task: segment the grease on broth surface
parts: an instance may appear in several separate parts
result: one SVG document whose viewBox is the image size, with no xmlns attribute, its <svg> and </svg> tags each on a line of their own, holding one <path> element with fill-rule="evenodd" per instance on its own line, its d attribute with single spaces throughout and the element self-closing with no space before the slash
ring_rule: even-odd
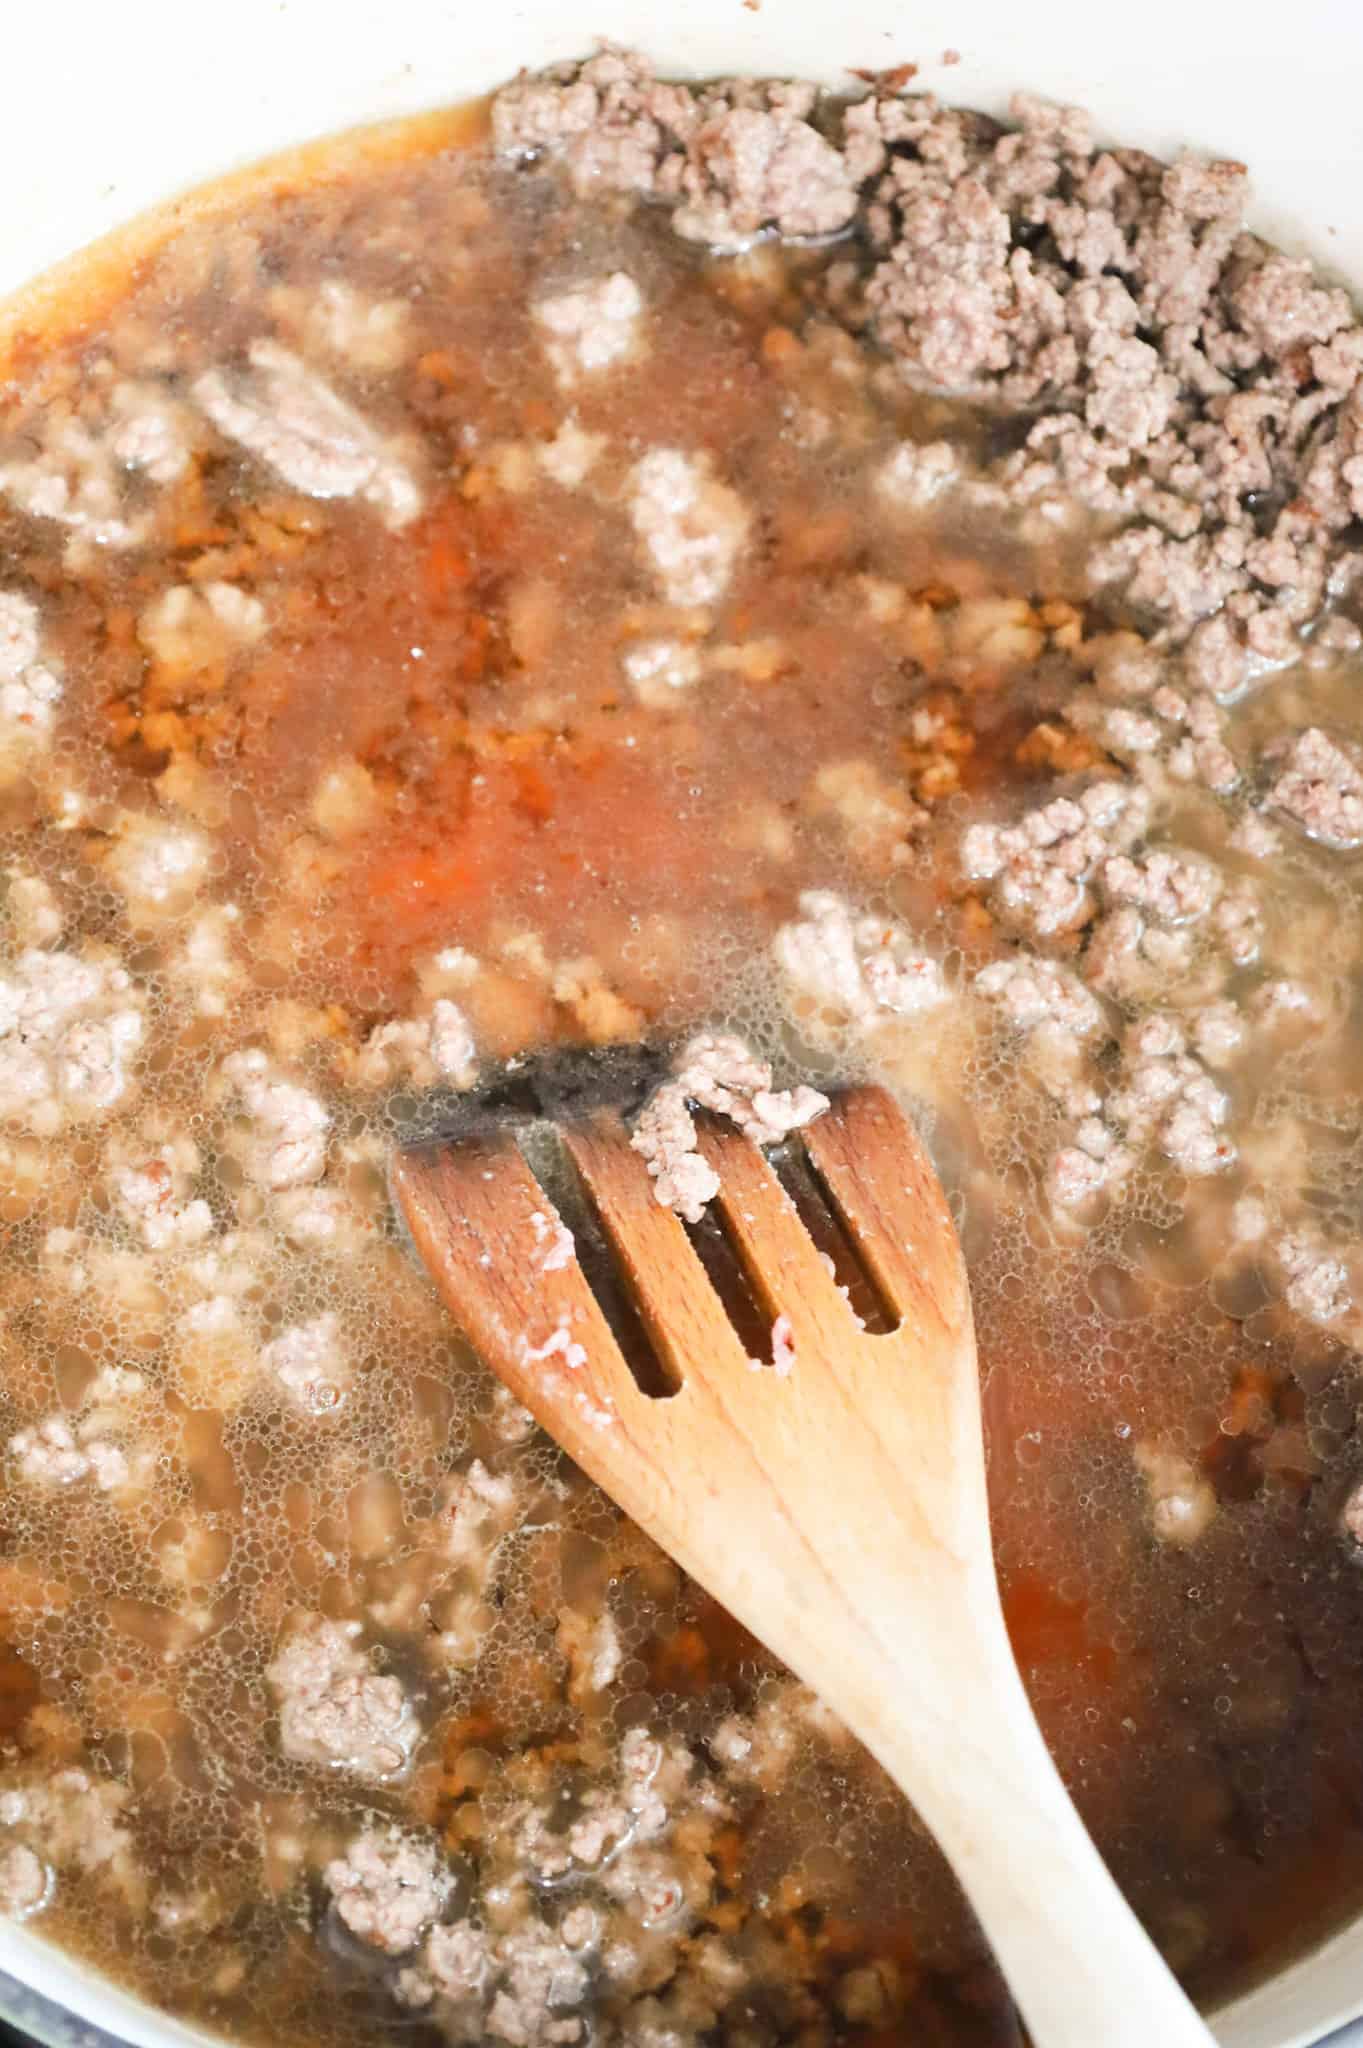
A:
<svg viewBox="0 0 1363 2048">
<path fill-rule="evenodd" d="M 1353 1298 L 1359 1167 L 1357 869 L 1290 805 L 1322 787 L 1347 831 L 1358 666 L 1346 627 L 1216 719 L 1170 700 L 1169 651 L 1087 576 L 1112 510 L 1049 515 L 989 482 L 1021 434 L 1013 415 L 912 387 L 841 318 L 848 244 L 709 253 L 626 199 L 581 200 L 553 162 L 512 163 L 415 126 L 408 146 L 183 224 L 73 331 L 20 349 L 0 419 L 0 848 L 7 889 L 0 1051 L 3 1254 L 0 1883 L 6 1902 L 153 1999 L 245 2038 L 369 2039 L 389 2026 L 473 2042 L 1010 2043 L 1018 2030 L 960 1897 L 914 1817 L 830 1717 L 571 1469 L 463 1350 L 402 1245 L 385 1193 L 388 1147 L 422 1100 L 538 1049 L 737 1032 L 787 1080 L 870 1070 L 924 1111 L 963 1225 L 979 1330 L 999 1566 L 1018 1659 L 1068 1784 L 1129 1896 L 1194 1992 L 1217 1997 L 1299 1950 L 1363 1896 Z M 1272 750 L 1320 727 L 1341 745 L 1302 764 Z"/>
</svg>

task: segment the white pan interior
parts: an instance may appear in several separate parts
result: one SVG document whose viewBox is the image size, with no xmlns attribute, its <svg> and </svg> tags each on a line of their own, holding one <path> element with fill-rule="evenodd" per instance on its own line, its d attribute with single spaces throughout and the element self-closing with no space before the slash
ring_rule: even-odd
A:
<svg viewBox="0 0 1363 2048">
<path fill-rule="evenodd" d="M 1299 0 L 1289 9 L 1255 0 L 1231 8 L 1151 0 L 1130 11 L 1063 0 L 1028 9 L 1011 0 L 921 0 L 912 9 L 883 0 L 658 0 L 646 10 L 627 0 L 519 0 L 480 8 L 449 0 L 236 0 L 228 10 L 186 7 L 183 0 L 6 1 L 0 67 L 0 297 L 98 236 L 190 186 L 327 131 L 416 111 L 481 92 L 520 67 L 579 53 L 600 36 L 636 43 L 675 74 L 773 70 L 841 82 L 847 66 L 920 65 L 919 85 L 964 103 L 1000 111 L 1018 86 L 1087 106 L 1107 135 L 1166 154 L 1186 145 L 1247 161 L 1255 177 L 1254 226 L 1352 282 L 1363 283 L 1363 17 L 1356 0 Z M 1363 2011 L 1363 1922 L 1214 2019 L 1223 2048 L 1302 2048 Z M 0 1922 L 0 1968 L 73 2014 L 147 2048 L 189 2048 L 207 2037 L 161 2016 L 69 1962 L 32 1933 Z M 52 2039 L 51 2016 L 30 2001 L 13 2018 Z M 81 2027 L 66 2027 L 65 2042 L 89 2041 Z"/>
</svg>

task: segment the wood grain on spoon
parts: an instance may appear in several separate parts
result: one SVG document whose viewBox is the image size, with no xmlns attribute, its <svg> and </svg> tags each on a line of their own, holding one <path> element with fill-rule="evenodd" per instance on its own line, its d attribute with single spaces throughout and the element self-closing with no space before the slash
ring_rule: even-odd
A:
<svg viewBox="0 0 1363 2048">
<path fill-rule="evenodd" d="M 562 1136 L 622 1270 L 671 1390 L 663 1399 L 641 1390 L 544 1193 L 509 1134 L 405 1153 L 394 1165 L 395 1188 L 421 1255 L 455 1318 L 487 1362 L 569 1453 L 649 1534 L 832 1707 L 891 1774 L 935 1833 L 985 1928 L 1038 2048 L 1205 2048 L 1212 2038 L 1128 1908 L 1085 1832 L 1045 1748 L 1015 1666 L 1000 1610 L 990 1538 L 973 1329 L 966 1272 L 946 1201 L 927 1153 L 890 1096 L 871 1087 L 849 1091 L 805 1134 L 807 1154 L 897 1326 L 883 1335 L 864 1332 L 768 1161 L 740 1134 L 708 1126 L 700 1144 L 721 1179 L 721 1216 L 764 1314 L 789 1318 L 791 1371 L 755 1368 L 680 1221 L 656 1203 L 646 1170 L 617 1119 L 605 1114 Z"/>
</svg>

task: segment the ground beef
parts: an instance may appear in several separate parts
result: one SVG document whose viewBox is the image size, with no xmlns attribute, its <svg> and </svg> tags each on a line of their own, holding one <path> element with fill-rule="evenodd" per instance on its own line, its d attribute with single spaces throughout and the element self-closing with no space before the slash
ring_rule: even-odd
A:
<svg viewBox="0 0 1363 2048">
<path fill-rule="evenodd" d="M 1275 978 L 1259 985 L 1250 1000 L 1250 1014 L 1259 1037 L 1271 1039 L 1281 1050 L 1299 1044 L 1332 1023 L 1329 1006 L 1301 982 L 1287 978 Z"/>
<path fill-rule="evenodd" d="M 1210 691 L 1198 690 L 1190 697 L 1164 683 L 1150 693 L 1150 718 L 1121 706 L 1108 709 L 1095 704 L 1087 692 L 1081 692 L 1066 708 L 1066 717 L 1078 725 L 1100 732 L 1115 755 L 1152 754 L 1162 751 L 1170 773 L 1177 782 L 1199 782 L 1218 795 L 1228 795 L 1241 776 L 1224 738 L 1226 715 Z M 1185 735 L 1167 745 L 1170 727 Z"/>
<path fill-rule="evenodd" d="M 968 828 L 962 839 L 961 860 L 967 877 L 993 882 L 992 897 L 1005 919 L 1043 937 L 1078 928 L 1092 917 L 1095 905 L 1088 880 L 1104 857 L 1126 846 L 1143 831 L 1150 809 L 1142 789 L 1109 781 L 1091 782 L 1078 798 L 1058 797 L 1028 813 L 1016 826 L 975 825 Z"/>
<path fill-rule="evenodd" d="M 344 1856 L 329 1863 L 323 1874 L 341 1920 L 353 1936 L 394 1957 L 412 1950 L 448 1895 L 449 1880 L 431 1848 L 391 1829 L 365 1831 L 351 1842 Z"/>
<path fill-rule="evenodd" d="M 925 178 L 894 199 L 897 233 L 869 285 L 867 296 L 881 337 L 922 381 L 944 391 L 967 390 L 1008 369 L 1013 354 L 1007 326 L 1016 313 L 1016 300 L 1007 266 L 1010 238 L 1009 218 L 978 180 L 968 177 L 955 181 Z"/>
<path fill-rule="evenodd" d="M 395 1987 L 400 2001 L 416 2011 L 435 2011 L 450 2041 L 468 2043 L 500 2042 L 511 2048 L 564 2048 L 587 2041 L 586 2023 L 570 2011 L 587 1997 L 592 1979 L 580 1950 L 595 1946 L 596 1916 L 590 1908 L 574 1907 L 553 1930 L 537 1918 L 497 1935 L 464 1920 L 437 1926 L 428 1937 L 419 1962 L 402 1972 Z"/>
<path fill-rule="evenodd" d="M 443 1081 L 459 1089 L 471 1088 L 477 1077 L 477 1056 L 472 1029 L 459 1006 L 445 998 L 438 998 L 433 1005 L 428 1025 L 428 1051 L 437 1076 Z"/>
<path fill-rule="evenodd" d="M 883 869 L 903 865 L 910 856 L 909 842 L 928 814 L 911 799 L 903 785 L 870 760 L 856 757 L 823 761 L 815 771 L 804 798 L 813 815 L 836 818 L 856 859 Z M 940 737 L 939 723 L 931 713 L 919 714 L 929 746 Z"/>
<path fill-rule="evenodd" d="M 1133 905 L 1163 923 L 1175 926 L 1199 921 L 1211 911 L 1220 893 L 1220 879 L 1209 863 L 1157 849 L 1136 860 L 1122 855 L 1104 862 L 1101 879 L 1105 894 L 1115 903 Z"/>
<path fill-rule="evenodd" d="M 1060 1147 L 1054 1155 L 1047 1177 L 1047 1191 L 1052 1202 L 1062 1211 L 1083 1210 L 1093 1199 L 1118 1185 L 1134 1169 L 1135 1157 L 1130 1148 L 1119 1143 L 1112 1132 L 1098 1118 L 1088 1118 L 1082 1122 L 1076 1134 L 1077 1143 Z"/>
<path fill-rule="evenodd" d="M 621 665 L 638 699 L 651 709 L 665 708 L 700 678 L 701 658 L 697 649 L 682 640 L 659 636 L 636 641 L 623 652 Z"/>
<path fill-rule="evenodd" d="M 1105 1027 L 1103 1006 L 1073 973 L 1052 961 L 1021 955 L 988 964 L 975 976 L 975 990 L 995 1001 L 1008 1024 L 1020 1032 L 1030 1032 L 1043 1025 L 1053 1025 L 1080 1038 L 1090 1038 Z"/>
<path fill-rule="evenodd" d="M 144 475 L 150 482 L 160 485 L 170 484 L 185 474 L 190 465 L 195 439 L 195 423 L 190 409 L 163 386 L 147 381 L 122 381 L 114 385 L 108 398 L 112 424 L 108 439 L 109 450 L 115 462 Z"/>
<path fill-rule="evenodd" d="M 32 1849 L 21 1843 L 10 1843 L 0 1848 L 0 1913 L 15 1920 L 27 1919 L 46 1905 L 52 1893 L 52 1874 L 50 1869 Z"/>
<path fill-rule="evenodd" d="M 1276 1255 L 1284 1280 L 1284 1293 L 1289 1306 L 1309 1321 L 1328 1325 L 1352 1307 L 1352 1292 L 1348 1270 L 1344 1263 L 1306 1235 L 1293 1235 L 1282 1238 L 1276 1246 Z"/>
<path fill-rule="evenodd" d="M 145 1887 L 133 1853 L 133 1840 L 125 1819 L 130 1795 L 123 1785 L 71 1766 L 0 1793 L 0 1830 L 4 1830 L 4 1845 L 0 1852 L 0 1887 L 4 1909 L 21 1918 L 39 1910 L 53 1897 L 57 1875 L 68 1871 L 90 1873 L 132 1905 L 143 1904 Z"/>
<path fill-rule="evenodd" d="M 250 1177 L 265 1188 L 281 1189 L 320 1179 L 324 1171 L 330 1117 L 319 1100 L 295 1082 L 275 1070 L 263 1051 L 253 1049 L 230 1055 L 221 1068 L 223 1079 L 239 1098 L 250 1122 L 243 1149 L 245 1169 Z"/>
<path fill-rule="evenodd" d="M 376 1221 L 344 1191 L 323 1186 L 305 1186 L 283 1191 L 271 1202 L 271 1218 L 283 1239 L 297 1250 L 335 1254 L 355 1254 L 375 1238 Z"/>
<path fill-rule="evenodd" d="M 339 1320 L 334 1312 L 328 1311 L 304 1323 L 291 1325 L 264 1347 L 261 1356 L 262 1366 L 276 1377 L 290 1399 L 307 1413 L 319 1415 L 332 1414 L 343 1404 L 354 1374 L 342 1341 Z"/>
<path fill-rule="evenodd" d="M 1254 810 L 1247 810 L 1243 815 L 1228 838 L 1229 849 L 1256 860 L 1270 860 L 1277 856 L 1283 846 L 1280 833 Z"/>
<path fill-rule="evenodd" d="M 1268 802 L 1294 820 L 1308 836 L 1335 848 L 1350 848 L 1363 844 L 1363 774 L 1351 756 L 1318 728 L 1309 728 L 1271 751 L 1271 757 L 1285 766 L 1270 788 Z"/>
<path fill-rule="evenodd" d="M 1158 1540 L 1185 1548 L 1198 1541 L 1213 1521 L 1217 1508 L 1216 1494 L 1210 1482 L 1183 1455 L 1163 1447 L 1138 1442 L 1134 1450 L 1134 1459 L 1146 1482 L 1149 1494 L 1152 1529 Z"/>
<path fill-rule="evenodd" d="M 485 1583 L 499 1546 L 521 1517 L 522 1504 L 517 1484 L 509 1474 L 491 1472 L 480 1459 L 474 1459 L 465 1471 L 451 1477 L 444 1487 L 432 1534 L 439 1549 L 450 1562 L 473 1572 Z"/>
<path fill-rule="evenodd" d="M 10 871 L 6 912 L 15 942 L 21 947 L 44 948 L 54 944 L 62 935 L 66 922 L 66 915 L 59 897 L 51 885 L 39 876 L 26 874 L 19 868 Z"/>
<path fill-rule="evenodd" d="M 580 374 L 597 372 L 636 352 L 643 299 L 636 282 L 622 271 L 540 302 L 535 309 L 535 320 L 544 329 L 546 349 L 562 383 L 571 385 Z"/>
<path fill-rule="evenodd" d="M 1263 917 L 1257 893 L 1251 883 L 1239 882 L 1225 889 L 1216 904 L 1211 916 L 1210 923 L 1227 955 L 1237 966 L 1251 965 L 1259 956 L 1263 932 Z"/>
<path fill-rule="evenodd" d="M 581 487 L 606 449 L 606 437 L 601 434 L 588 432 L 571 420 L 567 420 L 560 426 L 552 439 L 538 445 L 538 458 L 541 469 L 556 483 L 568 490 L 575 490 Z"/>
<path fill-rule="evenodd" d="M 1185 1032 L 1172 1016 L 1154 1011 L 1128 1030 L 1123 1048 L 1127 1059 L 1120 1087 L 1109 1098 L 1104 1113 L 1122 1129 L 1128 1145 L 1154 1141 L 1179 1170 L 1196 1177 L 1218 1172 L 1235 1162 L 1236 1148 L 1222 1130 L 1229 1112 L 1228 1099 L 1197 1060 L 1188 1053 Z"/>
<path fill-rule="evenodd" d="M 303 1617 L 286 1636 L 266 1674 L 278 1700 L 280 1745 L 290 1757 L 348 1770 L 360 1777 L 382 1781 L 403 1771 L 420 1730 L 399 1680 L 377 1672 L 359 1643 L 360 1625 L 314 1615 Z"/>
<path fill-rule="evenodd" d="M 732 1714 L 720 1722 L 708 1740 L 709 1753 L 728 1779 L 754 1783 L 768 1796 L 780 1794 L 812 1732 L 816 1732 L 834 1748 L 845 1746 L 850 1739 L 845 1729 L 815 1695 L 798 1682 L 789 1678 L 766 1694 L 753 1716 Z"/>
<path fill-rule="evenodd" d="M 103 434 L 56 406 L 47 410 L 33 438 L 38 446 L 16 450 L 15 459 L 0 465 L 0 494 L 30 518 L 53 521 L 70 532 L 77 561 L 85 559 L 88 550 L 131 548 L 143 538 L 145 521 L 126 512 L 118 459 L 112 445 L 119 430 L 115 421 L 108 418 Z"/>
<path fill-rule="evenodd" d="M 672 1079 L 658 1088 L 638 1118 L 631 1142 L 648 1166 L 658 1202 L 696 1223 L 719 1189 L 718 1177 L 698 1152 L 693 1103 L 730 1119 L 757 1145 L 772 1145 L 828 1109 L 828 1098 L 809 1086 L 775 1092 L 771 1064 L 753 1055 L 743 1041 L 731 1035 L 704 1033 L 689 1041 L 677 1056 Z"/>
<path fill-rule="evenodd" d="M 213 1231 L 213 1214 L 207 1201 L 190 1196 L 200 1165 L 198 1147 L 185 1135 L 149 1151 L 140 1146 L 115 1145 L 108 1175 L 118 1210 L 153 1252 L 203 1242 Z"/>
<path fill-rule="evenodd" d="M 143 929 L 180 916 L 195 898 L 207 875 L 211 860 L 211 845 L 198 829 L 138 813 L 126 813 L 117 820 L 115 832 L 104 863 L 106 871 L 126 901 L 132 923 Z"/>
<path fill-rule="evenodd" d="M 1212 1066 L 1226 1065 L 1243 1047 L 1246 1040 L 1246 1029 L 1240 1011 L 1234 1003 L 1224 999 L 1205 1006 L 1193 1019 L 1191 1031 L 1192 1042 L 1199 1057 Z"/>
<path fill-rule="evenodd" d="M 93 1466 L 87 1450 L 78 1443 L 70 1424 L 55 1416 L 41 1424 L 18 1432 L 9 1440 L 9 1453 L 16 1460 L 19 1476 L 30 1483 L 46 1486 L 74 1485 L 92 1474 Z"/>
<path fill-rule="evenodd" d="M 880 468 L 875 480 L 876 491 L 890 506 L 907 507 L 917 510 L 930 503 L 960 475 L 962 465 L 959 451 L 945 440 L 921 444 L 903 442 Z"/>
<path fill-rule="evenodd" d="M 1319 607 L 1343 530 L 1363 512 L 1363 336 L 1346 295 L 1243 230 L 1248 183 L 1242 164 L 1184 158 L 1171 165 L 1098 146 L 1083 115 L 1019 95 L 1008 126 L 882 85 L 850 105 L 778 82 L 727 81 L 693 88 L 660 83 L 644 58 L 610 48 L 589 60 L 518 80 L 493 100 L 493 139 L 505 151 L 559 151 L 578 190 L 631 191 L 672 205 L 678 232 L 729 248 L 767 229 L 791 236 L 833 233 L 857 222 L 873 253 L 869 274 L 850 304 L 913 381 L 936 391 L 971 393 L 1039 409 L 1024 449 L 993 464 L 997 478 L 1027 496 L 1078 494 L 1130 523 L 1094 571 L 1116 595 L 1182 639 L 1233 599 L 1214 644 L 1223 689 L 1288 656 Z"/>
<path fill-rule="evenodd" d="M 1089 722 L 1113 751 L 1123 756 L 1153 754 L 1160 746 L 1164 735 L 1160 724 L 1152 718 L 1123 706 L 1097 707 L 1095 716 Z M 1066 710 L 1072 720 L 1081 707 L 1088 711 L 1087 700 L 1080 698 Z"/>
<path fill-rule="evenodd" d="M 159 680 L 180 679 L 202 672 L 220 673 L 235 670 L 246 654 L 266 637 L 270 621 L 264 601 L 230 582 L 213 578 L 199 585 L 175 584 L 142 610 L 137 621 L 137 640 L 152 662 Z"/>
<path fill-rule="evenodd" d="M 799 918 L 781 927 L 773 939 L 773 954 L 799 1003 L 870 1028 L 893 1017 L 910 1017 L 932 1012 L 949 999 L 941 961 L 917 947 L 903 925 L 870 915 L 857 915 L 843 897 L 822 889 L 801 893 Z"/>
<path fill-rule="evenodd" d="M 464 1920 L 436 1927 L 427 1939 L 423 1953 L 423 1961 L 436 1994 L 456 2001 L 478 1995 L 484 1988 L 492 1971 L 491 1944 L 488 1933 Z"/>
<path fill-rule="evenodd" d="M 1063 1146 L 1051 1163 L 1052 1196 L 1069 1209 L 1125 1173 L 1131 1158 L 1094 1116 L 1102 1101 L 1096 1086 L 1093 1056 L 1110 1037 L 1105 1008 L 1069 970 L 1040 958 L 1021 956 L 990 963 L 975 976 L 974 991 L 995 1005 L 1001 1022 L 1022 1036 L 1021 1060 L 1026 1070 L 1071 1120 L 1079 1120 L 1076 1146 Z"/>
<path fill-rule="evenodd" d="M 126 1368 L 105 1367 L 95 1376 L 73 1416 L 54 1415 L 13 1435 L 8 1447 L 21 1480 L 47 1489 L 74 1486 L 88 1479 L 98 1490 L 108 1492 L 125 1486 L 134 1473 L 128 1454 L 116 1439 L 135 1419 L 135 1412 L 147 1389 L 142 1374 Z M 146 1461 L 136 1460 L 140 1469 Z"/>
<path fill-rule="evenodd" d="M 306 322 L 308 337 L 358 371 L 389 374 L 402 364 L 410 350 L 411 305 L 401 298 L 375 300 L 341 278 L 322 279 Z"/>
<path fill-rule="evenodd" d="M 55 722 L 63 687 L 53 669 L 40 658 L 39 618 L 36 606 L 19 592 L 0 590 L 0 782 L 19 772 L 46 743 Z"/>
<path fill-rule="evenodd" d="M 818 97 L 812 86 L 730 80 L 695 91 L 658 82 L 644 59 L 612 48 L 591 59 L 520 80 L 497 95 L 492 106 L 497 147 L 521 153 L 560 149 L 578 191 L 619 190 L 675 201 L 677 232 L 721 248 L 739 248 L 769 228 L 788 236 L 823 236 L 847 227 L 858 204 L 857 182 L 844 154 L 811 119 Z"/>
<path fill-rule="evenodd" d="M 144 1039 L 143 997 L 120 962 L 100 948 L 77 954 L 31 949 L 21 954 L 0 978 L 0 1119 L 39 1135 L 53 1135 L 67 1124 L 102 1119 L 128 1096 L 133 1084 L 132 1063 Z"/>
<path fill-rule="evenodd" d="M 540 2048 L 540 2044 L 575 2044 L 587 2040 L 584 2022 L 565 2011 L 585 1999 L 591 1981 L 582 1960 L 565 1947 L 547 1926 L 529 1926 L 503 1936 L 497 1944 L 496 1962 L 504 1978 L 493 1996 L 485 2020 L 487 2037 L 513 2048 Z"/>
<path fill-rule="evenodd" d="M 661 448 L 642 458 L 630 476 L 632 524 L 669 603 L 684 607 L 712 605 L 721 597 L 728 584 L 736 556 L 747 538 L 750 517 L 737 494 L 713 476 L 710 457 Z"/>
<path fill-rule="evenodd" d="M 194 398 L 218 431 L 266 464 L 295 489 L 317 498 L 360 498 L 374 505 L 394 528 L 408 523 L 421 510 L 422 494 L 409 468 L 367 421 L 299 358 L 274 341 L 263 339 L 250 345 L 247 372 L 205 371 L 193 385 Z"/>
<path fill-rule="evenodd" d="M 556 1634 L 557 1647 L 567 1660 L 569 1669 L 569 1696 L 581 1704 L 609 1687 L 618 1674 L 624 1661 L 624 1654 L 613 1616 L 607 1610 L 598 1618 L 587 1620 L 577 1610 L 565 1609 L 559 1618 Z"/>
<path fill-rule="evenodd" d="M 645 1159 L 651 1175 L 657 1200 L 689 1221 L 698 1222 L 719 1190 L 719 1177 L 698 1152 L 696 1125 L 682 1088 L 669 1083 L 659 1090 L 642 1114 L 631 1141 Z"/>
<path fill-rule="evenodd" d="M 245 969 L 233 956 L 233 938 L 242 920 L 239 908 L 231 903 L 203 909 L 193 920 L 167 961 L 167 969 L 172 981 L 190 989 L 198 1013 L 206 1017 L 223 1017 L 231 997 L 245 982 Z"/>
<path fill-rule="evenodd" d="M 719 108 L 696 130 L 681 177 L 682 200 L 675 217 L 677 231 L 717 247 L 741 247 L 772 226 L 784 236 L 823 236 L 847 227 L 856 209 L 857 195 L 840 154 L 792 106 L 776 106 L 769 110 L 750 107 Z"/>
<path fill-rule="evenodd" d="M 1229 291 L 1228 300 L 1239 327 L 1266 357 L 1280 358 L 1301 342 L 1324 342 L 1352 321 L 1352 307 L 1345 291 L 1319 285 L 1309 263 L 1274 252 L 1245 269 Z"/>
<path fill-rule="evenodd" d="M 1152 1147 L 1186 1176 L 1202 1177 L 1220 1172 L 1236 1162 L 1237 1148 L 1225 1131 L 1230 1101 L 1188 1046 L 1188 1032 L 1172 1011 L 1150 1010 L 1127 1028 L 1122 1045 L 1122 1063 L 1115 1087 L 1092 1057 L 1108 1044 L 1106 1014 L 1079 1011 L 1066 982 L 1036 976 L 1036 963 L 1005 962 L 983 969 L 976 988 L 1016 1007 L 1029 1034 L 1024 1046 L 1025 1063 L 1066 1115 L 1070 1133 L 1052 1157 L 1047 1179 L 1049 1198 L 1061 1210 L 1086 1212 L 1096 1196 L 1110 1194 L 1126 1182 Z M 1225 1063 L 1244 1042 L 1244 1025 L 1233 1004 L 1207 1003 L 1190 1021 L 1195 1043 L 1203 1058 Z"/>
<path fill-rule="evenodd" d="M 441 1081 L 461 1090 L 472 1086 L 477 1076 L 477 1053 L 472 1031 L 460 1006 L 443 996 L 435 1001 L 428 1016 L 386 1022 L 375 1027 L 353 1062 L 352 1077 L 361 1087 L 379 1089 L 403 1078 L 422 1088 Z"/>
</svg>

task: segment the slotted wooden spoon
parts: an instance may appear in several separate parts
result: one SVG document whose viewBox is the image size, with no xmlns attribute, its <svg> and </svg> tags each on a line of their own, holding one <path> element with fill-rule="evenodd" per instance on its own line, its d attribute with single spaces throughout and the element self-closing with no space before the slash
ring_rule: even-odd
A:
<svg viewBox="0 0 1363 2048">
<path fill-rule="evenodd" d="M 888 1335 L 863 1332 L 771 1166 L 740 1134 L 707 1127 L 700 1146 L 720 1177 L 722 1219 L 764 1312 L 789 1317 L 794 1361 L 787 1376 L 754 1368 L 680 1221 L 656 1203 L 646 1169 L 617 1118 L 603 1111 L 562 1135 L 674 1391 L 662 1398 L 641 1390 L 545 1194 L 509 1133 L 409 1151 L 395 1162 L 395 1188 L 421 1255 L 452 1313 L 486 1361 L 574 1459 L 669 1553 L 834 1709 L 898 1783 L 938 1839 L 981 1921 L 1037 2048 L 1205 2048 L 1212 2039 L 1108 1875 L 1057 1774 L 1026 1699 L 1002 1620 L 990 1539 L 972 1316 L 963 1259 L 941 1187 L 914 1130 L 882 1090 L 852 1089 L 804 1134 L 808 1158 L 897 1325 Z"/>
</svg>

